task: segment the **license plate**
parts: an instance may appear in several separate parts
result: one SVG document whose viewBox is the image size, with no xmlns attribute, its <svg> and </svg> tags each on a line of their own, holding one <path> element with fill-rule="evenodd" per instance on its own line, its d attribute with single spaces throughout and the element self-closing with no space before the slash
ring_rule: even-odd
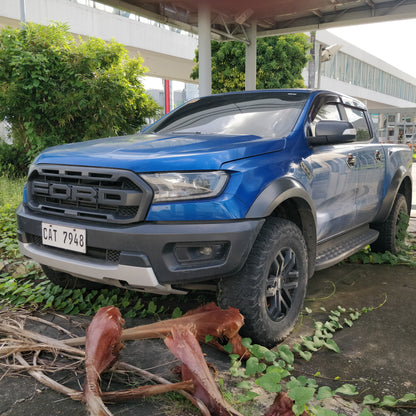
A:
<svg viewBox="0 0 416 416">
<path fill-rule="evenodd" d="M 84 253 L 86 253 L 86 230 L 72 227 L 63 226 L 47 223 L 42 223 L 42 241 L 44 245 L 61 248 L 64 249 Z"/>
</svg>

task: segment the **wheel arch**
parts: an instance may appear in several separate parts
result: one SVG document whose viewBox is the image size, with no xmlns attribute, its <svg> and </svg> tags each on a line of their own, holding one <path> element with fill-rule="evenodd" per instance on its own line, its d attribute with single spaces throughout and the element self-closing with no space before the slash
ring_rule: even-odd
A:
<svg viewBox="0 0 416 416">
<path fill-rule="evenodd" d="M 379 211 L 373 223 L 375 224 L 384 222 L 389 215 L 393 206 L 395 200 L 398 193 L 403 194 L 406 199 L 408 211 L 409 216 L 410 212 L 412 203 L 412 182 L 410 177 L 405 169 L 402 167 L 398 169 L 392 179 L 381 206 Z"/>
<path fill-rule="evenodd" d="M 286 219 L 291 221 L 297 225 L 303 234 L 308 251 L 308 262 L 309 278 L 313 275 L 315 266 L 316 256 L 316 214 L 312 200 L 309 195 L 300 183 L 291 178 L 283 178 L 275 181 L 268 185 L 259 195 L 247 213 L 246 218 L 258 218 L 277 217 Z"/>
<path fill-rule="evenodd" d="M 406 199 L 408 211 L 408 215 L 410 215 L 411 208 L 412 204 L 412 182 L 411 180 L 407 175 L 402 182 L 399 188 L 398 193 L 400 193 L 404 195 Z"/>
</svg>

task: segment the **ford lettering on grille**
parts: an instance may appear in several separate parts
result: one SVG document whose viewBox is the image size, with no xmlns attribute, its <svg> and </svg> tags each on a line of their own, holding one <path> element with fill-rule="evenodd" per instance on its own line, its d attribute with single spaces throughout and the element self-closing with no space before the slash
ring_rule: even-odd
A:
<svg viewBox="0 0 416 416">
<path fill-rule="evenodd" d="M 35 167 L 30 173 L 28 183 L 28 201 L 31 209 L 43 212 L 53 216 L 82 219 L 86 221 L 95 221 L 124 224 L 142 221 L 146 214 L 152 200 L 152 189 L 133 172 L 111 169 L 46 165 Z"/>
<path fill-rule="evenodd" d="M 106 189 L 96 189 L 92 187 L 74 185 L 58 184 L 34 181 L 32 185 L 32 191 L 34 195 L 43 196 L 49 196 L 56 199 L 62 200 L 79 201 L 94 204 L 103 204 L 113 206 L 138 206 L 140 202 L 140 195 L 137 191 Z"/>
</svg>

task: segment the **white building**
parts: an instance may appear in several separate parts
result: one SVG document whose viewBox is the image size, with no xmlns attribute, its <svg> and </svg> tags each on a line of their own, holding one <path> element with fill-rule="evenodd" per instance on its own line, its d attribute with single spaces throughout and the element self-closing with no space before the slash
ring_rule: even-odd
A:
<svg viewBox="0 0 416 416">
<path fill-rule="evenodd" d="M 389 64 L 351 44 L 327 31 L 318 31 L 316 35 L 317 44 L 315 48 L 318 52 L 320 44 L 323 48 L 333 45 L 341 45 L 340 49 L 329 61 L 321 63 L 321 87 L 326 89 L 339 91 L 359 99 L 365 103 L 370 111 L 380 139 L 385 142 L 408 142 L 415 143 L 416 127 L 416 79 Z M 308 80 L 308 71 L 305 69 L 304 78 Z"/>
</svg>

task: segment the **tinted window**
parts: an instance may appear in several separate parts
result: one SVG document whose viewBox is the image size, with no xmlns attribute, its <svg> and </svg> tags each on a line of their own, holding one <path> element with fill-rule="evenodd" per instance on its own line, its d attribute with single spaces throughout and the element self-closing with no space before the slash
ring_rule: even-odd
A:
<svg viewBox="0 0 416 416">
<path fill-rule="evenodd" d="M 349 107 L 345 107 L 346 112 L 349 123 L 350 122 L 353 124 L 357 132 L 356 139 L 358 141 L 367 141 L 371 139 L 371 135 L 367 121 L 365 116 L 364 111 L 356 108 Z"/>
<path fill-rule="evenodd" d="M 316 122 L 323 120 L 341 120 L 340 114 L 338 108 L 339 107 L 335 104 L 326 104 L 328 105 L 323 105 L 319 110 L 314 120 Z"/>
<path fill-rule="evenodd" d="M 194 100 L 179 108 L 166 117 L 162 119 L 145 131 L 145 133 L 153 133 L 164 134 L 168 133 L 197 134 L 251 135 L 255 135 L 263 137 L 285 137 L 291 132 L 308 97 L 308 93 L 284 92 L 236 94 L 212 96 Z"/>
<path fill-rule="evenodd" d="M 325 104 L 321 106 L 315 116 L 315 117 L 310 124 L 310 134 L 311 136 L 315 136 L 315 130 L 316 124 L 320 121 L 326 120 L 333 121 L 337 121 L 341 120 L 341 118 L 339 110 L 337 104 L 333 103 L 329 104 Z"/>
</svg>

